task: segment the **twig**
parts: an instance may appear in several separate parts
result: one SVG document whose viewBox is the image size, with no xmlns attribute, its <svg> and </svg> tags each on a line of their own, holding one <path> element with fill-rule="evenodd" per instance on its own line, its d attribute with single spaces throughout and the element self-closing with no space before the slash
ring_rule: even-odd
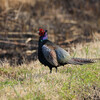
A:
<svg viewBox="0 0 100 100">
<path fill-rule="evenodd" d="M 23 6 L 23 2 L 21 5 L 22 6 L 20 6 L 16 16 L 15 19 L 16 21 L 18 19 L 20 12 Z"/>
<path fill-rule="evenodd" d="M 0 40 L 0 43 L 13 44 L 14 45 L 27 46 L 31 46 L 31 45 L 23 43 L 13 42 Z"/>
</svg>

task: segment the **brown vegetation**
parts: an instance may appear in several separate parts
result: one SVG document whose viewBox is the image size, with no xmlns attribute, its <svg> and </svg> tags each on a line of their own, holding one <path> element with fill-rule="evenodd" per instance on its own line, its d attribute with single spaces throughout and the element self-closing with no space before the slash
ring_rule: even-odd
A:
<svg viewBox="0 0 100 100">
<path fill-rule="evenodd" d="M 1 1 L 0 5 L 3 10 L 6 10 L 12 7 L 15 8 L 17 5 L 19 7 L 20 4 L 28 4 L 32 6 L 34 6 L 36 1 L 37 0 L 1 0 Z"/>
<path fill-rule="evenodd" d="M 16 51 L 16 55 L 22 55 L 21 53 L 21 52 L 25 53 L 23 55 L 27 55 L 26 52 L 32 51 L 32 52 L 37 49 L 37 44 L 38 38 L 36 32 L 37 31 L 39 27 L 43 27 L 43 28 L 48 30 L 49 36 L 50 37 L 48 38 L 64 47 L 67 46 L 68 48 L 68 44 L 71 43 L 84 42 L 88 42 L 94 39 L 93 37 L 98 37 L 100 40 L 99 36 L 100 30 L 100 12 L 99 14 L 100 5 L 99 7 L 100 1 L 98 0 L 86 0 L 88 1 L 82 0 L 79 1 L 75 0 L 1 0 L 0 7 L 0 36 L 1 34 L 0 40 L 0 44 L 1 52 L 2 56 L 0 56 L 2 58 L 12 54 L 12 59 L 15 55 L 14 51 L 15 53 Z M 30 40 L 27 45 L 26 40 L 27 42 L 27 40 Z M 24 57 L 23 56 L 20 58 L 22 59 Z"/>
</svg>

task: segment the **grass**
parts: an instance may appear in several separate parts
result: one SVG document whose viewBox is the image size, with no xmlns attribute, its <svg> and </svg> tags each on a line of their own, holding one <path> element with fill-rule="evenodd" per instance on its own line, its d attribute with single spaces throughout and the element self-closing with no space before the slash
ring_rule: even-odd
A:
<svg viewBox="0 0 100 100">
<path fill-rule="evenodd" d="M 98 100 L 100 99 L 100 61 L 97 62 L 97 63 L 79 66 L 80 65 L 66 65 L 63 67 L 59 67 L 58 70 L 57 74 L 54 68 L 52 74 L 49 74 L 49 68 L 44 66 L 39 63 L 39 61 L 34 61 L 36 62 L 32 62 L 28 65 L 24 64 L 20 66 L 13 67 L 8 64 L 7 62 L 2 64 L 0 67 L 0 100 L 95 100 L 93 99 Z M 100 42 L 95 42 L 93 43 L 89 43 L 84 45 L 78 44 L 76 48 L 72 48 L 73 52 L 71 55 L 76 57 L 80 57 L 95 58 L 100 56 Z M 74 53 L 75 51 L 75 55 Z"/>
</svg>

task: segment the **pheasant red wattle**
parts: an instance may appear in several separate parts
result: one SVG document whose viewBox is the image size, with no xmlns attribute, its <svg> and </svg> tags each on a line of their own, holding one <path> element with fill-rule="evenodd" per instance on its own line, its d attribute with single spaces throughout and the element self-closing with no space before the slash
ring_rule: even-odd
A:
<svg viewBox="0 0 100 100">
<path fill-rule="evenodd" d="M 42 36 L 43 36 L 45 32 L 41 27 L 39 30 L 39 35 Z"/>
</svg>

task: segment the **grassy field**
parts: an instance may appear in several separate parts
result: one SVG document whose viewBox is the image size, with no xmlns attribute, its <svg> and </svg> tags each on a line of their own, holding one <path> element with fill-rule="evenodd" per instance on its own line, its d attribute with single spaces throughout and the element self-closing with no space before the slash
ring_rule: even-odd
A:
<svg viewBox="0 0 100 100">
<path fill-rule="evenodd" d="M 2 63 L 0 66 L 0 100 L 100 100 L 100 61 L 97 62 L 97 63 L 79 66 L 80 65 L 66 65 L 58 68 L 58 72 L 56 73 L 54 68 L 52 74 L 49 73 L 49 68 L 44 66 L 39 63 L 39 61 L 34 61 L 36 62 L 32 62 L 28 65 L 24 64 L 20 66 L 13 67 L 11 66 L 6 62 Z M 100 58 L 100 42 L 92 42 L 84 45 L 79 44 L 75 47 L 77 48 L 71 48 L 73 52 L 72 53 L 71 55 L 77 57 L 78 57 L 96 58 L 96 57 Z"/>
</svg>

